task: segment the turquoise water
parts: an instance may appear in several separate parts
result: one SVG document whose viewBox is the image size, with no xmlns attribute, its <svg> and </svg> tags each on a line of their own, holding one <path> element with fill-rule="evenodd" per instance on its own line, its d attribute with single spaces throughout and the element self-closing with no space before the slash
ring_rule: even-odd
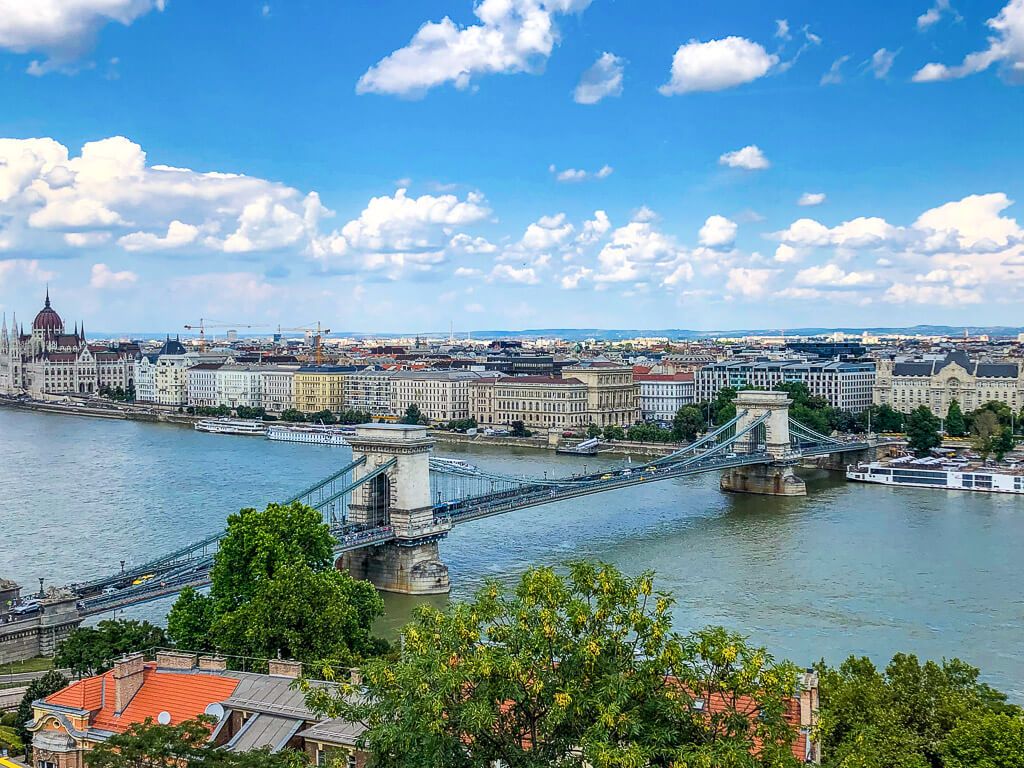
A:
<svg viewBox="0 0 1024 768">
<path fill-rule="evenodd" d="M 778 655 L 806 666 L 822 656 L 833 663 L 854 652 L 883 661 L 901 649 L 932 658 L 959 656 L 982 668 L 986 680 L 1024 701 L 1024 593 L 1024 497 L 847 484 L 835 474 L 808 473 L 808 497 L 787 499 L 722 494 L 714 476 L 672 480 L 525 510 L 460 526 L 440 547 L 450 567 L 454 598 L 467 596 L 489 578 L 511 580 L 533 564 L 557 564 L 574 557 L 600 558 L 630 572 L 655 569 L 662 587 L 676 594 L 675 623 L 680 631 L 714 622 L 739 630 Z M 271 442 L 255 438 L 208 435 L 180 427 L 0 410 L 0 574 L 35 590 L 41 575 L 50 583 L 63 583 L 117 571 L 121 559 L 134 563 L 219 530 L 229 511 L 282 498 L 345 464 L 347 448 Z M 517 449 L 441 447 L 437 453 L 461 457 L 488 468 L 516 474 L 567 473 L 612 462 Z M 385 629 L 401 624 L 417 599 L 389 595 Z M 161 620 L 169 600 L 138 608 L 134 615 Z"/>
</svg>

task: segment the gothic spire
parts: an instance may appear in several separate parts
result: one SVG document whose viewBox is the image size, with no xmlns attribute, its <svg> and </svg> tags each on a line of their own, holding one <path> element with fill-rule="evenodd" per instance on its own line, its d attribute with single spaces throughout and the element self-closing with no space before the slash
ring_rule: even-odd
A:
<svg viewBox="0 0 1024 768">
<path fill-rule="evenodd" d="M 45 304 L 45 308 L 49 308 L 52 306 L 51 305 L 48 288 L 48 282 L 46 286 Z"/>
</svg>

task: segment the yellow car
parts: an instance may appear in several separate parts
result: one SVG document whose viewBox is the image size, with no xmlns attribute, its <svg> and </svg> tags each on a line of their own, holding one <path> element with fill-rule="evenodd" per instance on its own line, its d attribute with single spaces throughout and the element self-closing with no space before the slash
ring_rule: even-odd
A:
<svg viewBox="0 0 1024 768">
<path fill-rule="evenodd" d="M 147 574 L 133 580 L 132 585 L 137 586 L 142 584 L 154 578 L 154 574 Z"/>
<path fill-rule="evenodd" d="M 599 478 L 602 480 L 608 480 L 612 479 L 612 475 L 608 473 L 604 474 Z"/>
</svg>

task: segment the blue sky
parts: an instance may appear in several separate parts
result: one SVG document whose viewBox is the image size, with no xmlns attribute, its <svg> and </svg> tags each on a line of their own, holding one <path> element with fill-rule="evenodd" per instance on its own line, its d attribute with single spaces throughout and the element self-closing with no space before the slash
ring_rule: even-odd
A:
<svg viewBox="0 0 1024 768">
<path fill-rule="evenodd" d="M 82 0 L 70 8 L 59 0 L 0 0 L 0 309 L 29 321 L 46 282 L 66 319 L 85 318 L 91 328 L 161 332 L 204 317 L 271 327 L 321 321 L 335 329 L 382 331 L 545 327 L 735 328 L 934 323 L 1019 325 L 1024 286 L 1024 230 L 1020 225 L 1024 170 L 1024 0 L 915 0 L 850 3 L 633 0 L 450 0 L 302 1 Z"/>
</svg>

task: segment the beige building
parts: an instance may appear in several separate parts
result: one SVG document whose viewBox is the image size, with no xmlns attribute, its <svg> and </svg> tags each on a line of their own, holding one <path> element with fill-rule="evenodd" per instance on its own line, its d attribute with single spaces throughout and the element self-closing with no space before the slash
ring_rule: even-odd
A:
<svg viewBox="0 0 1024 768">
<path fill-rule="evenodd" d="M 283 366 L 264 367 L 260 370 L 261 380 L 261 406 L 269 413 L 278 413 L 295 407 L 294 384 L 294 376 L 299 366 Z"/>
<path fill-rule="evenodd" d="M 346 408 L 368 413 L 375 417 L 390 417 L 394 415 L 392 411 L 391 380 L 387 371 L 369 368 L 347 376 L 345 384 L 345 404 Z"/>
<path fill-rule="evenodd" d="M 585 424 L 592 423 L 600 427 L 612 425 L 627 427 L 636 423 L 639 419 L 639 392 L 634 380 L 632 367 L 608 361 L 591 361 L 568 367 L 563 370 L 563 376 L 577 379 L 586 385 L 588 393 Z"/>
<path fill-rule="evenodd" d="M 878 362 L 876 378 L 873 390 L 873 404 L 878 405 L 886 404 L 898 411 L 909 412 L 924 404 L 936 415 L 945 416 L 951 400 L 956 399 L 963 411 L 972 411 L 990 401 L 999 401 L 1017 412 L 1024 404 L 1024 377 L 1021 361 L 983 362 L 971 360 L 964 351 L 955 351 L 942 359 L 901 361 L 883 360 Z"/>
<path fill-rule="evenodd" d="M 315 413 L 326 409 L 336 413 L 345 408 L 345 378 L 359 371 L 356 367 L 325 365 L 300 366 L 294 373 L 293 384 L 295 407 L 305 413 Z"/>
<path fill-rule="evenodd" d="M 391 387 L 392 413 L 401 416 L 411 404 L 416 404 L 426 418 L 433 422 L 443 422 L 468 419 L 470 415 L 470 389 L 471 383 L 488 376 L 480 372 L 457 370 L 426 370 L 422 371 L 394 371 L 387 374 Z"/>
<path fill-rule="evenodd" d="M 471 415 L 480 426 L 498 425 L 507 426 L 517 421 L 522 421 L 526 427 L 533 429 L 555 428 L 564 429 L 582 428 L 588 424 L 588 387 L 578 378 L 558 378 L 542 376 L 519 376 L 502 378 L 491 377 L 478 380 L 470 386 Z"/>
</svg>

